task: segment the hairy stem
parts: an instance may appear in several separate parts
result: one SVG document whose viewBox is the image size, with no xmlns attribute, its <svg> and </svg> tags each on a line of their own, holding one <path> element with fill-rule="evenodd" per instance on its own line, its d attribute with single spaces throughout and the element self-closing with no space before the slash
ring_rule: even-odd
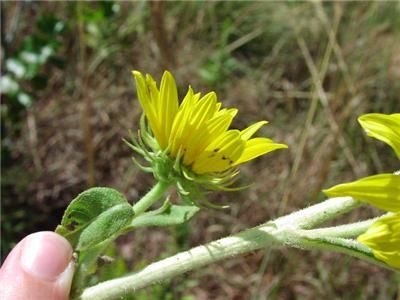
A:
<svg viewBox="0 0 400 300">
<path fill-rule="evenodd" d="M 164 195 L 164 194 L 170 186 L 171 184 L 167 182 L 161 181 L 159 181 L 148 193 L 135 204 L 134 204 L 133 208 L 135 215 L 136 216 L 137 216 L 143 213 L 152 205 Z"/>
<path fill-rule="evenodd" d="M 312 228 L 326 221 L 348 212 L 361 205 L 360 202 L 350 197 L 339 197 L 335 198 L 332 198 L 325 201 L 295 212 L 289 215 L 279 218 L 273 222 L 279 227 L 283 226 L 288 227 L 301 229 L 305 229 Z"/>
<path fill-rule="evenodd" d="M 103 299 L 114 299 L 159 282 L 170 279 L 191 270 L 231 257 L 267 247 L 276 247 L 286 245 L 309 249 L 316 248 L 337 251 L 361 258 L 379 264 L 371 255 L 364 246 L 356 242 L 343 239 L 332 241 L 315 240 L 306 234 L 307 230 L 303 230 L 319 224 L 349 211 L 359 205 L 357 201 L 349 197 L 342 197 L 329 199 L 323 202 L 299 211 L 229 237 L 226 237 L 175 255 L 152 264 L 138 272 L 119 278 L 107 281 L 85 289 L 80 300 Z"/>
<path fill-rule="evenodd" d="M 128 276 L 104 282 L 85 290 L 81 297 L 82 300 L 96 299 L 100 300 L 105 299 L 117 299 L 117 298 L 158 282 L 166 280 L 182 274 L 188 271 L 196 269 L 216 261 L 248 252 L 264 247 L 273 245 L 275 242 L 276 228 L 273 226 L 263 226 L 265 227 L 250 229 L 234 236 L 224 238 L 207 244 L 203 246 L 199 246 L 152 264 L 138 272 Z"/>
<path fill-rule="evenodd" d="M 303 249 L 314 250 L 326 250 L 338 252 L 362 259 L 369 262 L 387 269 L 394 270 L 384 263 L 380 261 L 375 258 L 371 249 L 355 240 L 339 237 L 318 237 L 314 234 L 309 236 L 306 230 L 289 230 L 283 234 L 282 239 L 286 245 Z"/>
<path fill-rule="evenodd" d="M 360 235 L 365 232 L 368 228 L 373 223 L 381 217 L 370 219 L 362 221 L 355 223 L 348 224 L 336 226 L 309 230 L 303 230 L 303 232 L 309 236 L 314 237 L 333 237 L 348 238 L 352 238 Z"/>
</svg>

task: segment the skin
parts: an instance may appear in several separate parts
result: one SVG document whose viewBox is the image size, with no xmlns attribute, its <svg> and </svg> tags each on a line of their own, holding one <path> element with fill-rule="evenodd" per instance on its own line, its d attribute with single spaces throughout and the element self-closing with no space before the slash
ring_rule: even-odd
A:
<svg viewBox="0 0 400 300">
<path fill-rule="evenodd" d="M 67 240 L 53 232 L 37 232 L 26 237 L 17 244 L 7 257 L 0 269 L 0 299 L 5 300 L 65 300 L 69 298 L 69 294 L 73 273 L 73 262 L 72 257 L 73 251 Z"/>
</svg>

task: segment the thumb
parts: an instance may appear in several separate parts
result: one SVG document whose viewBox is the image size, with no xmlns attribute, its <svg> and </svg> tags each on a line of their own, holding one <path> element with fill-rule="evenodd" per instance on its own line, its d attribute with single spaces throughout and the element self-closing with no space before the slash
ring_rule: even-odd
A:
<svg viewBox="0 0 400 300">
<path fill-rule="evenodd" d="M 11 251 L 0 270 L 0 299 L 5 300 L 21 300 L 25 299 L 38 300 L 48 299 L 49 300 L 64 300 L 68 299 L 73 274 L 72 249 L 68 241 L 59 235 L 53 232 L 37 232 L 26 237 Z"/>
</svg>

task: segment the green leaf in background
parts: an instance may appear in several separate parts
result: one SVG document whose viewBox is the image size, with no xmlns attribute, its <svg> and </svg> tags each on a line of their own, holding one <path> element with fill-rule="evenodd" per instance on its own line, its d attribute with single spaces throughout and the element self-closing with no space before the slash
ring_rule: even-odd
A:
<svg viewBox="0 0 400 300">
<path fill-rule="evenodd" d="M 113 237 L 129 224 L 134 214 L 132 207 L 128 203 L 123 203 L 115 206 L 107 210 L 102 213 L 89 225 L 83 230 L 79 238 L 79 241 L 76 248 L 79 251 L 85 250 L 89 248 L 93 247 L 102 242 L 108 239 Z"/>
<path fill-rule="evenodd" d="M 83 229 L 87 227 L 92 222 L 101 214 L 116 205 L 125 204 L 129 205 L 126 199 L 122 194 L 115 190 L 110 188 L 96 187 L 97 188 L 92 188 L 78 195 L 70 204 L 65 211 L 60 225 L 56 228 L 56 232 L 62 235 L 69 240 L 74 247 L 75 247 L 78 242 L 79 237 Z"/>
<path fill-rule="evenodd" d="M 34 88 L 40 90 L 38 89 L 43 89 L 47 86 L 48 78 L 47 76 L 41 75 L 36 75 L 31 81 Z"/>
<path fill-rule="evenodd" d="M 360 201 L 366 202 L 383 210 L 393 212 L 400 212 L 400 175 L 388 174 L 379 174 L 360 179 L 356 181 L 348 183 L 340 184 L 323 191 L 326 195 L 331 197 L 350 196 Z"/>
<path fill-rule="evenodd" d="M 364 128 L 368 135 L 384 142 L 391 146 L 394 150 L 398 158 L 400 159 L 400 113 L 391 114 L 391 115 L 375 113 L 371 113 L 362 116 L 357 119 L 363 128 Z"/>
<path fill-rule="evenodd" d="M 154 212 L 149 212 L 139 216 L 133 220 L 129 226 L 130 227 L 158 226 L 168 226 L 181 224 L 188 221 L 191 218 L 200 210 L 197 206 L 185 206 L 171 205 L 169 204 L 163 211 L 158 214 L 154 214 Z"/>
<path fill-rule="evenodd" d="M 66 26 L 65 22 L 58 18 L 54 15 L 46 15 L 48 14 L 41 16 L 40 17 L 37 21 L 37 27 L 43 34 L 52 35 L 62 34 L 65 30 Z"/>
</svg>

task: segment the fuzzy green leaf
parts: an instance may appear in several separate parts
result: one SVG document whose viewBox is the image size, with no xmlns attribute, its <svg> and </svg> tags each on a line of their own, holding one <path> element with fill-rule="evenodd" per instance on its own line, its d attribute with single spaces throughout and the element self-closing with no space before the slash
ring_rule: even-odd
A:
<svg viewBox="0 0 400 300">
<path fill-rule="evenodd" d="M 60 234 L 69 240 L 73 247 L 77 245 L 81 232 L 102 213 L 117 205 L 124 204 L 128 204 L 127 200 L 122 194 L 115 190 L 110 188 L 96 187 L 97 188 L 92 188 L 78 195 L 70 204 L 65 211 L 60 225 L 56 227 L 56 232 Z"/>
<path fill-rule="evenodd" d="M 186 206 L 170 205 L 161 211 L 163 212 L 157 214 L 152 213 L 154 212 L 149 212 L 139 216 L 132 221 L 129 227 L 134 227 L 157 226 L 168 226 L 181 224 L 188 221 L 191 218 L 199 211 L 199 208 L 195 206 Z"/>
<path fill-rule="evenodd" d="M 337 185 L 328 189 L 323 191 L 327 196 L 333 197 L 350 196 L 360 201 L 366 202 L 383 210 L 393 212 L 400 212 L 400 175 L 388 174 L 380 174 L 363 178 L 356 181 Z"/>
<path fill-rule="evenodd" d="M 80 251 L 93 247 L 102 242 L 108 239 L 112 238 L 129 224 L 133 217 L 134 213 L 132 207 L 126 203 L 117 205 L 107 210 L 102 213 L 82 231 L 76 249 Z"/>
</svg>

